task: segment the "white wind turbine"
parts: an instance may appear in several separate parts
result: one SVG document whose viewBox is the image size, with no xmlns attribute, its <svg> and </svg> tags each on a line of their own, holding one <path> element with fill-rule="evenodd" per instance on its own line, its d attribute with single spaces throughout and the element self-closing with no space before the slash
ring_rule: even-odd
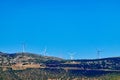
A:
<svg viewBox="0 0 120 80">
<path fill-rule="evenodd" d="M 22 43 L 22 53 L 26 52 L 25 51 L 25 43 Z"/>
<path fill-rule="evenodd" d="M 70 59 L 73 60 L 74 58 L 75 53 L 69 53 Z"/>
<path fill-rule="evenodd" d="M 100 50 L 97 49 L 97 56 L 99 60 L 100 58 L 100 53 L 104 51 Z"/>
<path fill-rule="evenodd" d="M 46 46 L 42 53 L 45 57 L 47 53 L 47 49 Z"/>
</svg>

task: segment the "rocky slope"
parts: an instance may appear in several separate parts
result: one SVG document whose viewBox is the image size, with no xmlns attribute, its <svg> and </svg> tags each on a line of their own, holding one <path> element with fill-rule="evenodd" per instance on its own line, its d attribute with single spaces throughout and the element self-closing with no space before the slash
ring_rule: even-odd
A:
<svg viewBox="0 0 120 80">
<path fill-rule="evenodd" d="M 9 54 L 0 52 L 0 80 L 119 80 L 120 72 L 120 57 L 107 58 L 99 59 L 75 60 L 67 60 L 59 58 L 53 57 L 45 56 L 29 53 L 19 53 Z"/>
</svg>

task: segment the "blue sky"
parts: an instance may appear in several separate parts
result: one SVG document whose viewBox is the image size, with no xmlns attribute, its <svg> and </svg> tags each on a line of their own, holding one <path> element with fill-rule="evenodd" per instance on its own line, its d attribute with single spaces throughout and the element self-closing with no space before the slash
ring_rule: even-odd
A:
<svg viewBox="0 0 120 80">
<path fill-rule="evenodd" d="M 92 58 L 97 58 L 96 49 L 98 49 L 102 50 L 101 57 L 105 57 L 120 56 L 120 5 L 120 1 L 118 0 L 0 0 L 0 51 L 12 53 L 21 51 L 21 44 L 24 43 L 26 44 L 26 51 L 28 52 L 32 52 L 40 54 L 41 51 L 46 47 L 47 47 L 47 55 L 60 57 L 65 58 L 69 58 L 69 53 L 75 53 L 74 57 L 75 59 Z"/>
</svg>

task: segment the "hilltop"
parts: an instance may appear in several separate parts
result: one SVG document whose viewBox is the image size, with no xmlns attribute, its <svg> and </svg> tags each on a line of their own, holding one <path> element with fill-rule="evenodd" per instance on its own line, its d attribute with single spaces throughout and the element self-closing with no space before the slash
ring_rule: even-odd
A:
<svg viewBox="0 0 120 80">
<path fill-rule="evenodd" d="M 119 80 L 120 72 L 120 57 L 103 58 L 101 59 L 91 59 L 73 60 L 67 60 L 55 57 L 46 56 L 30 53 L 11 53 L 13 54 L 4 53 L 0 52 L 0 73 L 3 73 L 1 74 L 0 75 L 0 80 L 30 80 L 28 79 L 35 80 L 33 79 L 40 80 L 38 79 L 43 80 L 76 80 L 89 79 L 93 80 L 94 79 L 109 80 L 113 80 L 114 77 L 116 79 L 114 80 Z"/>
<path fill-rule="evenodd" d="M 0 52 L 0 67 L 5 68 L 12 68 L 14 70 L 15 69 L 19 70 L 19 69 L 34 68 L 40 68 L 46 66 L 44 64 L 48 61 L 50 60 L 55 61 L 60 61 L 63 59 L 55 57 L 45 56 L 40 55 L 31 53 L 13 53 L 11 54 Z"/>
<path fill-rule="evenodd" d="M 72 69 L 87 70 L 87 69 L 94 70 L 120 70 L 120 57 L 103 58 L 101 59 L 89 59 L 73 60 L 67 60 L 55 57 L 46 56 L 30 53 L 15 53 L 9 54 L 0 52 L 0 66 L 3 67 L 9 67 L 13 69 L 19 67 L 18 71 L 19 70 L 21 66 L 22 68 L 26 67 L 25 70 L 28 66 L 28 68 L 32 68 L 31 66 L 35 66 L 33 68 L 35 67 L 36 68 L 44 68 L 42 67 L 47 68 L 45 67 L 50 68 L 59 68 L 68 69 Z"/>
</svg>

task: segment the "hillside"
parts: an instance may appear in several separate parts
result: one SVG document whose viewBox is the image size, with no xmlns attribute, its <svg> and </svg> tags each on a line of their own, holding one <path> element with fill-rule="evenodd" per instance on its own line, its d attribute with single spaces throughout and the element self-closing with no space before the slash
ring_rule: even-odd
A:
<svg viewBox="0 0 120 80">
<path fill-rule="evenodd" d="M 62 60 L 62 59 L 54 57 L 44 56 L 36 54 L 30 53 L 17 53 L 9 54 L 0 52 L 0 63 L 4 63 L 2 64 L 7 63 L 7 64 L 11 63 L 9 64 L 13 64 L 19 62 L 33 62 L 37 63 L 46 61 L 49 60 L 59 60 L 57 61 L 61 60 Z M 10 62 L 8 63 L 6 62 Z M 38 61 L 39 62 L 37 62 L 37 61 Z"/>
<path fill-rule="evenodd" d="M 0 52 L 0 67 L 1 67 L 5 70 L 7 68 L 12 68 L 14 70 L 19 70 L 23 69 L 21 70 L 28 68 L 41 68 L 42 66 L 42 68 L 46 65 L 44 65 L 46 62 L 50 60 L 55 61 L 60 61 L 63 59 L 59 58 L 46 56 L 38 55 L 39 54 L 25 53 L 17 53 L 9 54 Z"/>
<path fill-rule="evenodd" d="M 89 80 L 87 79 L 92 80 L 119 80 L 120 72 L 120 57 L 107 58 L 99 59 L 94 59 L 76 60 L 67 60 L 55 57 L 44 56 L 30 53 L 17 53 L 9 54 L 0 52 L 0 73 L 3 73 L 1 74 L 0 75 L 0 80 Z"/>
</svg>

